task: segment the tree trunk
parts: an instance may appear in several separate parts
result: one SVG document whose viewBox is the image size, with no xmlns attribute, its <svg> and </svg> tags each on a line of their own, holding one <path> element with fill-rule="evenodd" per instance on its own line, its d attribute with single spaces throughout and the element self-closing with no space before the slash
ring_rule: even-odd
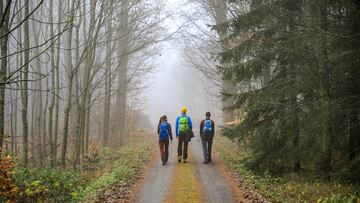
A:
<svg viewBox="0 0 360 203">
<path fill-rule="evenodd" d="M 1 63 L 0 68 L 0 157 L 1 155 L 1 149 L 3 145 L 4 133 L 4 117 L 5 95 L 5 85 L 7 73 L 6 72 L 8 63 L 8 59 L 7 55 L 8 51 L 8 33 L 7 35 L 9 28 L 9 15 L 11 6 L 11 1 L 7 1 L 9 5 L 4 6 L 2 0 L 0 3 L 0 14 L 1 22 L 3 22 L 2 26 L 0 28 L 0 32 L 2 37 L 5 33 L 6 35 L 1 39 L 1 53 L 0 55 L 2 58 L 0 62 Z"/>
<path fill-rule="evenodd" d="M 85 153 L 88 154 L 89 145 L 90 141 L 90 136 L 89 132 L 90 124 L 91 106 L 91 96 L 92 94 L 90 93 L 87 98 L 86 107 L 86 112 L 85 129 L 84 131 L 85 135 Z"/>
<path fill-rule="evenodd" d="M 77 113 L 74 115 L 73 116 L 73 122 L 76 130 L 75 131 L 75 136 L 76 138 L 75 143 L 75 147 L 73 168 L 75 168 L 77 163 L 76 156 L 79 144 L 79 135 L 80 135 L 79 131 L 80 127 L 81 109 L 81 104 L 79 101 L 79 92 L 78 90 L 80 89 L 79 72 L 81 71 L 76 71 L 75 76 L 75 89 L 76 87 L 75 94 L 75 98 L 77 98 L 76 107 L 76 111 L 75 109 L 72 111 Z M 80 36 L 79 38 L 80 32 L 80 28 L 82 20 L 81 18 L 76 27 L 76 33 L 75 37 L 76 45 L 77 48 L 76 49 L 75 59 L 76 63 L 80 63 L 80 48 L 79 50 L 80 44 Z M 83 13 L 84 16 L 86 12 L 85 8 L 82 13 Z"/>
<path fill-rule="evenodd" d="M 56 82 L 55 86 L 55 96 L 56 94 L 55 103 L 55 110 L 54 127 L 54 131 L 53 138 L 54 136 L 53 147 L 54 148 L 51 159 L 54 161 L 55 167 L 57 164 L 56 162 L 57 158 L 57 154 L 58 146 L 57 142 L 58 138 L 58 132 L 59 116 L 59 112 L 60 92 L 60 74 L 59 70 L 60 64 L 60 59 L 61 49 L 60 51 L 61 43 L 61 38 L 58 39 L 57 48 L 57 54 L 55 66 L 55 72 L 56 76 L 55 78 Z M 61 28 L 61 15 L 62 11 L 61 6 L 61 1 L 59 1 L 58 8 L 58 32 L 60 32 Z"/>
<path fill-rule="evenodd" d="M 43 111 L 42 102 L 42 77 L 41 64 L 40 57 L 38 56 L 40 52 L 39 47 L 37 47 L 34 51 L 35 55 L 39 57 L 36 58 L 36 66 L 35 71 L 36 69 L 35 77 L 36 81 L 35 86 L 34 99 L 33 103 L 35 110 L 33 118 L 35 118 L 34 124 L 35 126 L 35 134 L 37 137 L 37 142 L 36 146 L 38 159 L 40 166 L 42 166 L 43 156 L 42 127 L 42 119 L 43 121 L 42 115 Z M 39 45 L 39 41 L 41 26 L 36 28 L 35 23 L 32 23 L 32 29 L 34 34 L 34 38 L 35 46 Z"/>
<path fill-rule="evenodd" d="M 350 107 L 349 118 L 350 123 L 349 128 L 349 153 L 348 157 L 350 161 L 353 161 L 356 157 L 360 156 L 360 112 L 359 110 L 360 106 L 358 101 L 354 101 Z M 359 37 L 360 29 L 360 0 L 352 0 L 352 11 L 351 16 L 352 20 L 352 33 L 356 38 L 353 42 L 353 47 L 360 48 L 360 35 Z M 360 77 L 359 60 L 357 60 L 357 64 L 354 60 L 354 63 L 350 70 L 348 77 L 347 83 L 348 89 L 352 97 L 356 98 L 360 94 L 360 90 L 358 87 L 358 81 Z M 360 52 L 353 52 L 352 59 L 359 59 L 360 57 Z"/>
<path fill-rule="evenodd" d="M 11 107 L 10 112 L 11 110 L 10 115 L 10 124 L 11 140 L 11 154 L 14 155 L 15 155 L 14 150 L 15 137 L 14 128 L 14 116 L 16 109 L 14 109 L 14 100 L 13 96 L 12 91 L 9 91 Z M 8 67 L 8 72 L 10 72 L 10 68 L 8 65 L 7 69 Z M 15 99 L 15 103 L 16 101 L 18 99 Z M 15 124 L 16 126 L 16 123 Z"/>
<path fill-rule="evenodd" d="M 227 20 L 227 13 L 226 2 L 224 1 L 208 0 L 213 10 L 215 15 L 214 18 L 216 25 L 220 25 L 226 22 Z M 223 101 L 223 122 L 227 122 L 235 120 L 234 111 L 229 109 L 232 105 L 234 100 L 230 97 L 229 98 L 225 98 Z M 236 89 L 235 84 L 233 83 L 231 79 L 223 79 L 222 84 L 222 88 L 225 94 L 231 95 L 235 93 Z M 225 51 L 228 47 L 228 43 L 223 40 L 225 40 L 227 36 L 227 32 L 223 30 L 217 30 L 218 37 L 222 47 L 222 50 Z M 223 64 L 223 66 L 227 66 L 230 64 Z"/>
<path fill-rule="evenodd" d="M 70 26 L 69 30 L 65 33 L 67 33 L 67 42 L 66 40 L 67 46 L 67 60 L 68 82 L 67 103 L 64 112 L 64 121 L 63 138 L 63 142 L 61 156 L 61 164 L 62 168 L 65 168 L 66 164 L 66 155 L 68 138 L 69 120 L 70 112 L 72 104 L 72 90 L 74 74 L 73 66 L 72 61 L 72 41 L 73 23 L 73 19 L 75 12 L 75 1 L 71 1 L 71 6 L 69 10 L 70 12 L 69 18 L 71 19 Z"/>
<path fill-rule="evenodd" d="M 44 157 L 47 157 L 48 151 L 47 134 L 47 130 L 46 126 L 48 105 L 49 99 L 48 91 L 47 91 L 45 95 L 45 102 L 43 110 L 42 130 L 42 145 L 43 143 L 42 152 Z M 48 90 L 49 88 L 49 80 L 47 76 L 46 81 L 46 89 Z"/>
<path fill-rule="evenodd" d="M 50 50 L 50 54 L 51 74 L 51 90 L 52 94 L 51 95 L 51 99 L 48 111 L 49 111 L 48 132 L 49 139 L 50 153 L 50 168 L 54 167 L 55 163 L 54 153 L 55 149 L 55 147 L 53 141 L 53 112 L 55 104 L 55 97 L 56 99 L 55 92 L 54 92 L 56 88 L 55 83 L 55 47 L 51 46 Z M 52 38 L 54 35 L 54 27 L 53 23 L 54 23 L 52 12 L 53 14 L 53 0 L 49 0 L 49 14 L 50 30 L 50 37 Z M 54 39 L 52 39 L 50 43 L 54 44 Z"/>
<path fill-rule="evenodd" d="M 24 50 L 24 64 L 22 81 L 22 89 L 21 93 L 22 97 L 22 110 L 23 132 L 23 162 L 25 166 L 28 164 L 28 117 L 27 119 L 28 111 L 28 84 L 29 62 L 29 45 L 30 47 L 29 38 L 29 22 L 25 20 L 24 25 L 24 46 L 23 44 Z M 25 2 L 25 13 L 24 17 L 29 15 L 29 2 Z"/>
<path fill-rule="evenodd" d="M 319 86 L 320 104 L 320 114 L 321 136 L 321 155 L 322 153 L 321 162 L 321 168 L 327 178 L 331 170 L 332 142 L 331 119 L 331 114 L 330 89 L 330 85 L 329 81 L 330 75 L 328 64 L 327 41 L 325 33 L 327 29 L 327 12 L 328 4 L 327 0 L 321 0 L 317 2 L 318 20 L 318 25 L 320 25 L 320 30 L 318 44 L 319 51 L 318 52 L 320 57 L 319 64 L 319 74 L 320 82 Z"/>
<path fill-rule="evenodd" d="M 119 36 L 121 37 L 118 52 L 118 80 L 116 96 L 116 108 L 115 112 L 116 117 L 115 126 L 116 131 L 115 132 L 116 136 L 115 139 L 118 140 L 118 144 L 123 145 L 123 139 L 125 135 L 126 131 L 126 106 L 127 72 L 129 56 L 128 50 L 129 36 L 129 0 L 124 0 L 121 4 L 121 20 L 120 31 Z"/>
<path fill-rule="evenodd" d="M 109 131 L 109 125 L 111 98 L 111 82 L 110 84 L 111 78 L 111 71 L 112 53 L 111 49 L 112 41 L 112 19 L 111 21 L 112 15 L 112 8 L 109 13 L 108 22 L 106 26 L 107 36 L 106 55 L 106 59 L 105 80 L 105 98 L 104 107 L 103 128 L 102 143 L 103 147 L 108 145 Z"/>
</svg>

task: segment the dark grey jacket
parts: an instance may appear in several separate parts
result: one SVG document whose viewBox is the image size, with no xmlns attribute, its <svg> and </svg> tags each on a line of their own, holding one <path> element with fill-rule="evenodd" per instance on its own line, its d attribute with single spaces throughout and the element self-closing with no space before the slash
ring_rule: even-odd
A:
<svg viewBox="0 0 360 203">
<path fill-rule="evenodd" d="M 203 130 L 205 120 L 208 119 L 207 117 L 206 119 L 202 120 L 200 126 L 200 135 L 202 139 L 204 139 Z M 210 119 L 211 121 L 212 127 L 211 138 L 213 138 L 215 133 L 215 128 L 214 121 Z"/>
</svg>

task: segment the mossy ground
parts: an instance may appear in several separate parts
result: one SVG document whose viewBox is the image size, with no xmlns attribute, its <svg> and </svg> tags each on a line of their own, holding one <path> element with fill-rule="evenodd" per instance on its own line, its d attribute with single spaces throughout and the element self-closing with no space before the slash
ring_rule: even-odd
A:
<svg viewBox="0 0 360 203">
<path fill-rule="evenodd" d="M 175 163 L 178 165 L 176 165 L 172 181 L 171 182 L 171 190 L 166 197 L 165 202 L 168 203 L 194 203 L 203 202 L 202 195 L 201 187 L 199 182 L 194 175 L 193 171 L 194 169 L 192 164 L 190 163 Z"/>
</svg>

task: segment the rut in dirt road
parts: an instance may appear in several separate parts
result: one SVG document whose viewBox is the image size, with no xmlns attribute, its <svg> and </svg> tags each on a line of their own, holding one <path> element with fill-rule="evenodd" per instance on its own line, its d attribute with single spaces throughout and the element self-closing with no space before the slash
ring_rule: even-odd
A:
<svg viewBox="0 0 360 203">
<path fill-rule="evenodd" d="M 177 155 L 177 140 L 174 140 L 173 144 L 170 144 L 169 151 L 169 161 L 167 165 L 161 166 L 160 155 L 154 157 L 159 160 L 154 165 L 145 179 L 144 184 L 137 197 L 136 202 L 145 203 L 176 202 L 205 202 L 216 203 L 220 202 L 227 203 L 235 202 L 232 193 L 222 175 L 215 166 L 219 164 L 217 159 L 212 163 L 206 165 L 202 163 L 203 161 L 201 142 L 198 138 L 194 138 L 189 144 L 189 148 L 190 156 L 187 163 L 177 163 L 176 157 Z M 185 190 L 191 188 L 190 192 Z M 179 178 L 179 176 L 185 177 L 187 178 Z"/>
</svg>

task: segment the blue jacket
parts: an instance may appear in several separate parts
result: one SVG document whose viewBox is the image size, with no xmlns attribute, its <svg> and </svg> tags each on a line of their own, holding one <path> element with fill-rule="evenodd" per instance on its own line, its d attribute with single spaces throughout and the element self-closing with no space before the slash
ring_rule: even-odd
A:
<svg viewBox="0 0 360 203">
<path fill-rule="evenodd" d="M 185 116 L 187 117 L 190 130 L 192 130 L 192 122 L 190 117 L 185 114 L 181 114 L 181 116 L 178 116 L 176 120 L 175 127 L 176 137 L 180 136 L 179 135 L 179 131 L 178 127 L 179 125 L 179 121 L 181 117 Z"/>
</svg>

